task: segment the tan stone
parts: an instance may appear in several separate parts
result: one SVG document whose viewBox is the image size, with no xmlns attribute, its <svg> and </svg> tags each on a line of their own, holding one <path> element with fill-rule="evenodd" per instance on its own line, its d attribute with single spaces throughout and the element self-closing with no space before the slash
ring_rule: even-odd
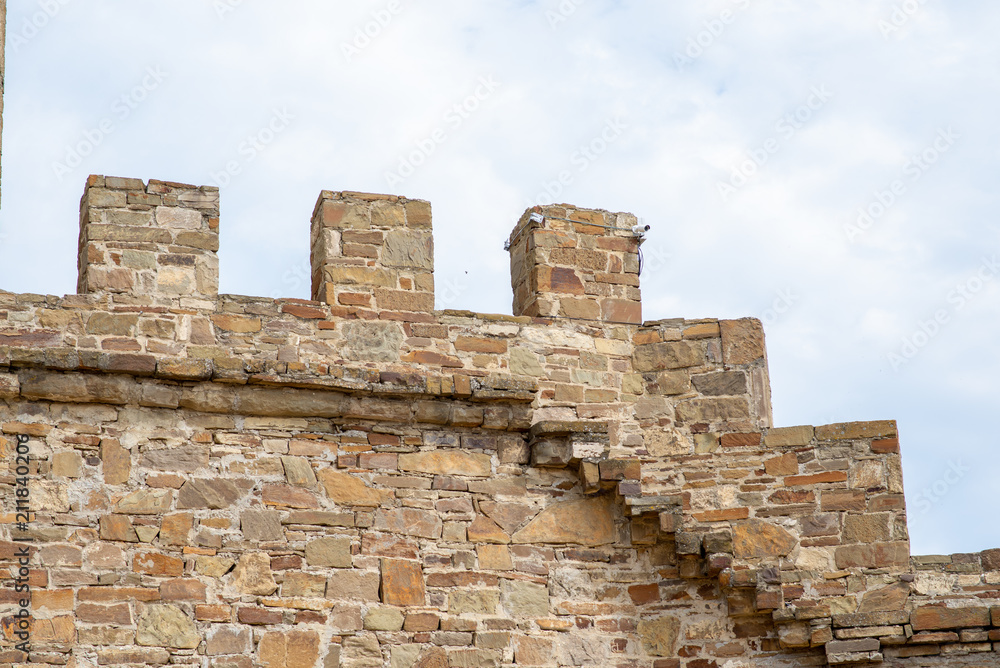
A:
<svg viewBox="0 0 1000 668">
<path fill-rule="evenodd" d="M 182 649 L 194 649 L 201 643 L 201 637 L 196 628 L 193 620 L 186 615 L 180 608 L 172 605 L 149 604 L 141 607 L 137 624 L 136 639 L 136 644 L 143 646 L 151 646 Z"/>
<path fill-rule="evenodd" d="M 327 581 L 323 575 L 297 572 L 289 572 L 285 574 L 283 582 L 281 584 L 281 597 L 324 597 L 326 593 Z"/>
<path fill-rule="evenodd" d="M 763 357 L 765 353 L 764 333 L 762 324 L 758 319 L 746 318 L 739 320 L 723 320 L 719 322 L 722 340 L 723 361 L 727 364 L 736 365 L 749 364 Z"/>
<path fill-rule="evenodd" d="M 643 619 L 639 621 L 638 628 L 639 636 L 646 653 L 652 656 L 662 656 L 666 657 L 673 656 L 680 630 L 680 619 L 670 616 L 665 616 L 655 619 Z"/>
<path fill-rule="evenodd" d="M 245 553 L 241 556 L 230 581 L 230 586 L 240 593 L 261 596 L 266 596 L 274 593 L 278 588 L 270 568 L 270 557 L 265 553 Z"/>
<path fill-rule="evenodd" d="M 187 545 L 189 532 L 192 530 L 193 526 L 194 517 L 192 513 L 177 513 L 163 517 L 161 524 L 159 534 L 161 542 L 168 545 Z"/>
<path fill-rule="evenodd" d="M 240 525 L 243 536 L 246 540 L 257 541 L 279 541 L 284 539 L 284 533 L 281 523 L 281 515 L 280 511 L 260 510 L 247 510 L 240 514 Z"/>
<path fill-rule="evenodd" d="M 483 544 L 476 547 L 477 555 L 480 568 L 484 570 L 493 570 L 508 571 L 513 569 L 513 565 L 509 549 L 503 545 L 489 545 Z"/>
<path fill-rule="evenodd" d="M 474 590 L 466 591 L 455 589 L 451 589 L 448 594 L 448 613 L 456 615 L 470 614 L 475 615 L 494 615 L 500 602 L 500 595 L 498 591 L 484 590 Z"/>
<path fill-rule="evenodd" d="M 151 490 L 147 489 L 140 489 L 121 499 L 116 506 L 117 513 L 137 515 L 144 514 L 160 514 L 166 512 L 170 509 L 173 496 L 172 490 L 166 489 Z"/>
<path fill-rule="evenodd" d="M 379 587 L 380 581 L 379 574 L 374 572 L 364 572 L 353 569 L 346 569 L 331 572 L 327 580 L 326 593 L 327 597 L 340 600 L 358 600 L 372 602 L 379 602 Z"/>
<path fill-rule="evenodd" d="M 490 455 L 475 454 L 458 451 L 449 451 L 435 450 L 431 451 L 399 455 L 398 465 L 400 470 L 450 476 L 488 477 L 493 473 Z"/>
<path fill-rule="evenodd" d="M 281 459 L 285 474 L 289 484 L 301 487 L 313 487 L 316 483 L 316 477 L 310 464 L 308 459 L 300 457 L 283 456 Z"/>
<path fill-rule="evenodd" d="M 364 617 L 364 629 L 372 631 L 385 631 L 390 632 L 402 630 L 404 620 L 404 616 L 398 609 L 386 607 L 373 607 L 368 610 Z"/>
<path fill-rule="evenodd" d="M 442 537 L 443 523 L 440 517 L 435 513 L 413 508 L 405 508 L 383 509 L 376 512 L 374 527 L 379 530 L 432 539 L 436 539 Z"/>
<path fill-rule="evenodd" d="M 578 544 L 588 546 L 594 546 L 612 543 L 618 538 L 610 499 L 602 498 L 584 499 L 553 504 L 544 510 L 511 538 L 514 543 Z"/>
<path fill-rule="evenodd" d="M 553 664 L 554 654 L 552 639 L 520 636 L 516 640 L 514 646 L 514 657 L 518 666 L 547 666 Z"/>
<path fill-rule="evenodd" d="M 514 580 L 503 580 L 501 584 L 502 600 L 504 608 L 511 617 L 543 617 L 549 614 L 549 595 L 547 586 L 530 582 Z"/>
<path fill-rule="evenodd" d="M 486 515 L 492 519 L 507 533 L 513 533 L 528 520 L 538 513 L 538 509 L 529 505 L 507 502 L 501 503 L 489 501 L 480 501 L 480 508 Z"/>
<path fill-rule="evenodd" d="M 318 471 L 318 477 L 326 492 L 327 497 L 339 505 L 345 506 L 376 507 L 385 502 L 390 496 L 389 492 L 368 487 L 363 481 L 354 476 L 327 468 Z"/>
<path fill-rule="evenodd" d="M 81 470 L 83 463 L 83 459 L 79 452 L 62 452 L 54 454 L 52 458 L 51 469 L 52 474 L 59 477 L 70 478 L 79 478 L 81 475 Z"/>
<path fill-rule="evenodd" d="M 320 656 L 320 636 L 317 631 L 297 630 L 285 633 L 279 632 L 264 633 L 258 645 L 258 659 L 261 665 L 267 668 L 314 668 Z"/>
<path fill-rule="evenodd" d="M 511 374 L 518 375 L 541 377 L 545 376 L 545 372 L 534 353 L 524 348 L 512 348 L 509 354 L 509 363 Z"/>
<path fill-rule="evenodd" d="M 312 566 L 319 566 L 341 568 L 348 568 L 352 567 L 351 538 L 338 538 L 328 537 L 310 541 L 306 546 L 305 554 L 307 563 Z"/>
<path fill-rule="evenodd" d="M 467 529 L 467 538 L 469 542 L 476 543 L 490 543 L 504 545 L 510 543 L 510 536 L 503 531 L 494 521 L 480 514 Z"/>
<path fill-rule="evenodd" d="M 228 558 L 205 556 L 200 556 L 196 558 L 195 566 L 195 570 L 199 573 L 208 577 L 216 578 L 220 578 L 230 571 L 236 563 L 234 560 Z"/>
<path fill-rule="evenodd" d="M 910 585 L 901 582 L 883 588 L 865 593 L 857 612 L 861 613 L 903 610 L 910 593 Z"/>
<path fill-rule="evenodd" d="M 764 439 L 765 445 L 769 447 L 783 447 L 804 446 L 810 444 L 814 436 L 814 429 L 810 426 L 796 426 L 798 427 L 773 428 L 768 432 Z"/>
<path fill-rule="evenodd" d="M 787 453 L 787 454 L 769 459 L 765 461 L 765 470 L 768 475 L 777 476 L 783 476 L 796 475 L 798 472 L 798 461 L 795 453 Z"/>
<path fill-rule="evenodd" d="M 734 553 L 738 558 L 746 559 L 782 557 L 788 555 L 798 543 L 794 536 L 780 527 L 762 520 L 751 519 L 737 523 L 733 531 L 733 541 Z"/>
<path fill-rule="evenodd" d="M 129 479 L 131 467 L 131 455 L 130 451 L 122 447 L 118 441 L 113 439 L 102 439 L 100 446 L 100 457 L 102 461 L 105 485 L 116 485 L 126 483 Z"/>
</svg>

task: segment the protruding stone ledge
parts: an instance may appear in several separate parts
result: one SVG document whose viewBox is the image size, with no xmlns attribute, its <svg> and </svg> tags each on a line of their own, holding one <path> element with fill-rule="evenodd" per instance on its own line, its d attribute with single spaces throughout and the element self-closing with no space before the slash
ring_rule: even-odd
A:
<svg viewBox="0 0 1000 668">
<path fill-rule="evenodd" d="M 610 426 L 608 422 L 563 422 L 545 421 L 533 425 L 530 432 L 532 457 L 532 464 L 539 467 L 556 468 L 564 468 L 573 465 L 578 465 L 583 461 L 597 462 L 606 459 L 610 451 L 610 440 L 608 434 Z"/>
</svg>

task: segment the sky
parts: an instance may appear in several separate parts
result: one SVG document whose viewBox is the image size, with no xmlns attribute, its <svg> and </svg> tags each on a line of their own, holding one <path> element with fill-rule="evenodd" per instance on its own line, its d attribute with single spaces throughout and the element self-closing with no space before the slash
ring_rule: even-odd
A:
<svg viewBox="0 0 1000 668">
<path fill-rule="evenodd" d="M 1000 414 L 1000 205 L 996 185 L 1000 171 L 1000 4 L 986 0 L 718 0 L 678 3 L 647 0 L 288 0 L 274 4 L 256 0 L 10 0 L 8 21 L 0 254 L 0 289 L 58 295 L 75 292 L 79 201 L 88 173 L 221 186 L 221 291 L 232 294 L 309 298 L 308 221 L 321 189 L 387 192 L 433 202 L 438 307 L 510 314 L 509 259 L 502 245 L 525 207 L 553 202 L 636 213 L 649 226 L 642 285 L 645 319 L 755 316 L 765 322 L 776 426 L 884 419 L 899 421 L 913 554 L 972 552 L 1000 546 L 1000 524 L 995 519 L 1000 453 L 995 421 Z"/>
</svg>

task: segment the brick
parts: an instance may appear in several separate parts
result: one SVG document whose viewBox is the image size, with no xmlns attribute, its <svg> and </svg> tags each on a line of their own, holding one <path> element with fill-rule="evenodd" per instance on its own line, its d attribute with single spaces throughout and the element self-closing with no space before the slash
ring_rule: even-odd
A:
<svg viewBox="0 0 1000 668">
<path fill-rule="evenodd" d="M 913 627 L 914 631 L 920 631 L 977 627 L 990 627 L 990 609 L 983 607 L 972 607 L 950 608 L 931 606 L 926 606 L 914 610 L 910 616 L 910 622 Z"/>
<path fill-rule="evenodd" d="M 847 473 L 842 471 L 830 471 L 821 473 L 796 476 L 791 476 L 784 479 L 785 486 L 799 486 L 816 484 L 846 482 L 847 480 Z"/>
<path fill-rule="evenodd" d="M 895 438 L 897 434 L 896 421 L 878 421 L 870 422 L 840 423 L 816 427 L 815 434 L 818 441 L 841 440 L 854 440 L 866 438 L 885 439 Z"/>
</svg>

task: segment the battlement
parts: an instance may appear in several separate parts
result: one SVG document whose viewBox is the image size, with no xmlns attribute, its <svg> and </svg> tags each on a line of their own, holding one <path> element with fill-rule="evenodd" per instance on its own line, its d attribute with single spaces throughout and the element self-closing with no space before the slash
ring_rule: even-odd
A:
<svg viewBox="0 0 1000 668">
<path fill-rule="evenodd" d="M 60 297 L 0 292 L 0 443 L 9 484 L 0 488 L 0 501 L 11 514 L 29 497 L 28 520 L 0 525 L 0 563 L 14 569 L 22 547 L 29 561 L 31 654 L 26 657 L 10 633 L 0 643 L 2 665 L 161 665 L 171 662 L 233 668 L 356 668 L 364 666 L 613 666 L 617 668 L 689 668 L 810 665 L 995 666 L 1000 636 L 1000 552 L 916 559 L 910 555 L 898 428 L 893 421 L 786 427 L 773 426 L 764 330 L 758 320 L 672 319 L 641 323 L 638 231 L 631 215 L 563 206 L 529 209 L 510 234 L 514 316 L 435 310 L 431 204 L 393 196 L 323 191 L 311 217 L 312 300 L 218 295 L 219 191 L 160 181 L 91 176 L 81 203 L 79 294 Z"/>
</svg>

